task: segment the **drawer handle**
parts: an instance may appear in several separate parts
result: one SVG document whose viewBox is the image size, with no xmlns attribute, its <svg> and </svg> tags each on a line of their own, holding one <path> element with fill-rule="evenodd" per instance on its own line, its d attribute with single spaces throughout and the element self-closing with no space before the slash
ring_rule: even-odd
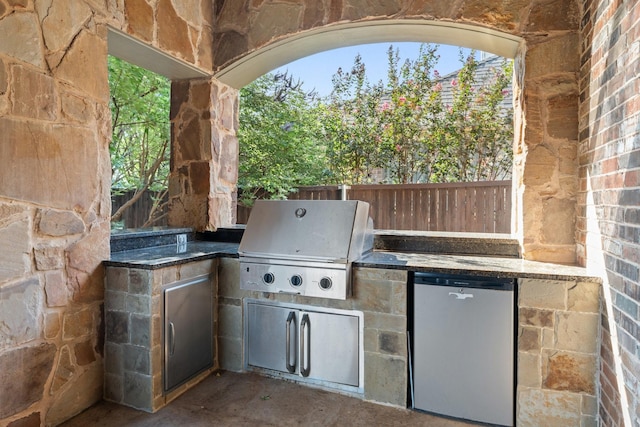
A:
<svg viewBox="0 0 640 427">
<path fill-rule="evenodd" d="M 463 300 L 474 297 L 473 294 L 466 294 L 453 292 L 449 292 L 449 296 L 455 296 L 457 300 Z"/>
</svg>

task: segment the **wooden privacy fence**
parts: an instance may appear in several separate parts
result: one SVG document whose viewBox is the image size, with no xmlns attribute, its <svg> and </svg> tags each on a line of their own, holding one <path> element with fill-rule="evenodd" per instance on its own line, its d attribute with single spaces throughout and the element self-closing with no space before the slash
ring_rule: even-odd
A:
<svg viewBox="0 0 640 427">
<path fill-rule="evenodd" d="M 331 186 L 300 187 L 298 192 L 289 195 L 288 199 L 317 200 L 338 200 L 342 198 L 365 201 L 370 204 L 370 213 L 376 229 L 463 232 L 511 233 L 511 181 L 482 181 L 476 182 L 432 184 L 382 185 L 355 185 L 347 187 Z M 251 209 L 238 205 L 237 223 L 246 223 Z"/>
</svg>

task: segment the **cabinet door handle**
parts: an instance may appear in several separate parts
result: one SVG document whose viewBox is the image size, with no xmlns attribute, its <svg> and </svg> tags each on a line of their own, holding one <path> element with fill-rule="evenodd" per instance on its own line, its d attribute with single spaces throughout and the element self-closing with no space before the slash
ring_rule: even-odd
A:
<svg viewBox="0 0 640 427">
<path fill-rule="evenodd" d="M 311 327 L 309 318 L 308 314 L 305 313 L 302 318 L 300 326 L 300 339 L 301 357 L 300 372 L 303 377 L 308 377 L 310 373 L 310 365 L 311 361 L 310 352 L 310 331 Z M 305 361 L 305 354 L 306 356 L 306 364 Z"/>
<path fill-rule="evenodd" d="M 170 352 L 170 356 L 173 356 L 175 351 L 175 329 L 174 324 L 173 322 L 169 322 L 169 334 Z"/>
<path fill-rule="evenodd" d="M 288 372 L 294 373 L 296 369 L 296 356 L 294 351 L 293 363 L 291 363 L 291 350 L 292 352 L 291 343 L 291 324 L 295 322 L 295 312 L 291 311 L 288 316 L 286 322 L 286 367 Z"/>
</svg>

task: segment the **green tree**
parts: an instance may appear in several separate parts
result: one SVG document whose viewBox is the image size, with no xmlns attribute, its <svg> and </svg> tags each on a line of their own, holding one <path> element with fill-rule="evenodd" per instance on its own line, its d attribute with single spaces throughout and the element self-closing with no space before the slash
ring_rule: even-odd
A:
<svg viewBox="0 0 640 427">
<path fill-rule="evenodd" d="M 452 85 L 453 105 L 445 105 L 442 98 L 443 82 L 434 67 L 438 59 L 436 45 L 422 45 L 417 58 L 400 64 L 398 52 L 390 46 L 388 53 L 388 74 L 386 83 L 370 84 L 366 77 L 365 67 L 359 55 L 355 58 L 353 69 L 348 74 L 339 69 L 332 79 L 334 87 L 322 118 L 324 134 L 328 141 L 330 167 L 334 178 L 343 183 L 354 184 L 366 182 L 375 168 L 385 168 L 391 183 L 466 181 L 498 179 L 510 176 L 513 131 L 511 110 L 505 112 L 501 107 L 512 72 L 510 63 L 505 61 L 490 82 L 478 82 L 476 74 L 478 65 L 473 52 L 466 58 L 460 57 L 462 67 Z"/>
<path fill-rule="evenodd" d="M 133 192 L 131 199 L 112 215 L 112 223 L 120 220 L 124 211 L 132 206 L 146 191 L 154 192 L 154 205 L 144 226 L 151 225 L 162 217 L 163 200 L 167 190 L 169 167 L 169 152 L 170 130 L 169 114 L 170 98 L 170 81 L 163 77 L 114 57 L 109 56 L 108 60 L 110 95 L 110 104 L 112 119 L 112 140 L 110 146 L 110 152 L 112 168 L 112 194 L 121 194 Z"/>
<path fill-rule="evenodd" d="M 504 61 L 500 68 L 494 71 L 493 78 L 481 85 L 477 80 L 478 63 L 472 54 L 465 59 L 461 56 L 460 60 L 464 64 L 456 78 L 451 81 L 453 100 L 452 105 L 444 107 L 439 128 L 436 137 L 435 145 L 439 147 L 440 154 L 432 167 L 432 179 L 438 182 L 459 181 L 474 181 L 504 179 L 510 176 L 512 164 L 512 149 L 513 133 L 512 110 L 504 111 L 501 104 L 511 82 L 512 66 L 511 62 Z"/>
<path fill-rule="evenodd" d="M 240 148 L 240 156 L 238 186 L 240 190 L 240 203 L 250 206 L 255 198 L 283 198 L 299 186 L 316 184 L 324 182 L 326 173 L 325 145 L 321 138 L 314 93 L 305 92 L 300 81 L 295 82 L 287 73 L 268 73 L 240 90 L 240 116 L 238 133 Z"/>
</svg>

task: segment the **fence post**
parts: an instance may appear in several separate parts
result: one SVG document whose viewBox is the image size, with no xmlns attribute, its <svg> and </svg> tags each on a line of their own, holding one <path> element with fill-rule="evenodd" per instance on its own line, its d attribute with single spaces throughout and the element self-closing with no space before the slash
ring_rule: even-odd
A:
<svg viewBox="0 0 640 427">
<path fill-rule="evenodd" d="M 349 185 L 341 184 L 339 187 L 341 196 L 341 200 L 346 201 L 344 200 L 348 200 L 348 191 L 351 187 Z"/>
</svg>

